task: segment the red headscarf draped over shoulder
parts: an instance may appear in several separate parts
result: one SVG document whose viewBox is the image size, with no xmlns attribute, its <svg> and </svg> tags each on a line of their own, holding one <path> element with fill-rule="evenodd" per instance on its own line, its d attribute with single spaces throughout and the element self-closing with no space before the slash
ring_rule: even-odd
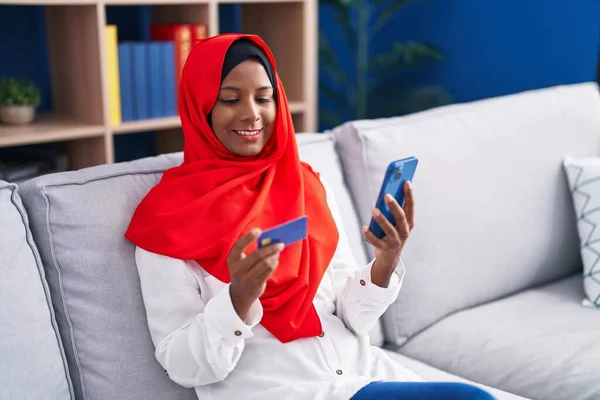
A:
<svg viewBox="0 0 600 400">
<path fill-rule="evenodd" d="M 322 326 L 313 304 L 314 296 L 337 247 L 339 234 L 327 204 L 325 191 L 317 174 L 299 159 L 294 130 L 285 91 L 276 72 L 277 113 L 270 139 L 264 149 L 256 156 L 244 157 L 230 153 L 220 142 L 210 128 L 207 117 L 217 99 L 224 59 L 229 46 L 237 39 L 246 38 L 258 45 L 267 55 L 272 67 L 276 71 L 275 61 L 268 47 L 257 35 L 225 34 L 203 40 L 194 47 L 185 65 L 180 86 L 180 113 L 185 142 L 183 164 L 166 171 L 158 184 L 149 191 L 136 210 L 125 236 L 136 245 L 148 251 L 184 260 L 194 260 L 207 272 L 223 282 L 231 282 L 226 259 L 235 241 L 255 226 L 265 229 L 303 215 L 308 215 L 308 238 L 286 247 L 281 254 L 278 268 L 268 280 L 266 289 L 260 300 L 263 307 L 262 325 L 282 342 L 318 335 Z M 252 244 L 247 252 L 253 251 L 257 244 Z"/>
</svg>

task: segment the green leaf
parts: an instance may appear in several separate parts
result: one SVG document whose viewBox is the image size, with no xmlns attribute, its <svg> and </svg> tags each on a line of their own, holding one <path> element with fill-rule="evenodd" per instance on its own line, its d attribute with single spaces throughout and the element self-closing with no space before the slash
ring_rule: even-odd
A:
<svg viewBox="0 0 600 400">
<path fill-rule="evenodd" d="M 371 59 L 370 68 L 381 71 L 390 68 L 398 69 L 398 68 L 410 66 L 419 61 L 432 60 L 436 60 L 440 61 L 444 59 L 443 53 L 432 45 L 416 42 L 395 42 L 389 50 L 378 54 Z"/>
<path fill-rule="evenodd" d="M 350 49 L 355 49 L 357 40 L 357 33 L 355 29 L 355 24 L 352 19 L 352 9 L 349 7 L 341 7 L 336 9 L 332 19 L 333 24 L 340 26 L 342 31 L 342 34 L 346 42 Z"/>
<path fill-rule="evenodd" d="M 380 6 L 390 0 L 372 0 L 372 4 L 376 6 Z M 407 3 L 411 0 L 391 0 L 391 3 L 396 3 L 398 2 Z"/>
<path fill-rule="evenodd" d="M 319 36 L 319 58 L 322 67 L 336 84 L 341 85 L 349 85 L 349 80 L 341 64 L 338 59 L 336 54 L 333 50 L 329 41 L 325 33 L 321 32 Z"/>
<path fill-rule="evenodd" d="M 28 79 L 12 78 L 4 78 L 0 80 L 0 106 L 7 105 L 27 105 L 36 107 L 40 105 L 41 96 L 39 87 L 32 81 Z"/>
<path fill-rule="evenodd" d="M 401 8 L 409 2 L 409 0 L 393 0 L 386 7 L 379 11 L 379 16 L 373 25 L 371 31 L 371 35 L 375 35 L 399 12 Z M 376 5 L 382 4 L 385 1 L 383 0 L 376 1 Z"/>
</svg>

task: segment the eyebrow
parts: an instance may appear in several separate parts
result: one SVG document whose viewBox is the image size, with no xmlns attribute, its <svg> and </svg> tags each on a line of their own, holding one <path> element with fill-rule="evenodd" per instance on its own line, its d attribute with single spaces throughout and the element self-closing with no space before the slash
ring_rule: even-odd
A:
<svg viewBox="0 0 600 400">
<path fill-rule="evenodd" d="M 223 86 L 225 87 L 221 87 L 220 90 L 228 90 L 237 91 L 241 91 L 241 89 L 237 87 L 233 86 Z M 255 90 L 264 90 L 273 89 L 272 86 L 262 86 Z"/>
</svg>

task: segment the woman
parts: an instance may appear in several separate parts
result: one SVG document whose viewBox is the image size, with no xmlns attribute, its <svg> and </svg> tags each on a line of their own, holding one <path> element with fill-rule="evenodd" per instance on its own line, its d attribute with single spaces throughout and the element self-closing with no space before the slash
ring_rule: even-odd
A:
<svg viewBox="0 0 600 400">
<path fill-rule="evenodd" d="M 355 266 L 332 191 L 308 165 L 300 162 L 286 95 L 276 72 L 275 60 L 264 42 L 258 36 L 229 34 L 203 40 L 195 46 L 184 67 L 180 89 L 181 120 L 185 139 L 184 160 L 181 166 L 166 171 L 160 183 L 148 193 L 135 212 L 125 237 L 136 244 L 136 258 L 151 336 L 156 348 L 156 358 L 175 383 L 194 388 L 200 399 L 361 399 L 369 398 L 369 391 L 414 391 L 414 384 L 369 384 L 376 381 L 420 381 L 419 377 L 391 360 L 380 348 L 369 346 L 368 332 L 398 295 L 404 271 L 399 255 L 413 225 L 413 196 L 407 184 L 407 207 L 404 211 L 392 198 L 388 201 L 397 221 L 397 229 L 375 210 L 374 215 L 388 235 L 381 241 L 365 230 L 363 235 L 375 248 L 375 260 L 362 269 Z M 261 230 L 303 215 L 308 215 L 308 238 L 284 248 L 276 243 L 258 250 L 256 242 Z M 442 384 L 436 394 L 448 389 L 480 396 L 486 395 L 468 386 Z"/>
</svg>

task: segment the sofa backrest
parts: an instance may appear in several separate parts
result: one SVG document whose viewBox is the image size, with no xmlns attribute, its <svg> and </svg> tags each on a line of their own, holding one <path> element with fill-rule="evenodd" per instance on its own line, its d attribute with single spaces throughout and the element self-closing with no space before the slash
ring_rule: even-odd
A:
<svg viewBox="0 0 600 400">
<path fill-rule="evenodd" d="M 162 156 L 128 163 L 114 164 L 44 176 L 24 183 L 18 188 L 31 220 L 32 231 L 42 257 L 60 332 L 64 345 L 76 399 L 195 399 L 195 393 L 172 382 L 154 358 L 154 349 L 148 330 L 134 257 L 134 248 L 123 237 L 133 211 L 140 200 L 159 179 L 165 169 L 176 165 L 181 157 Z"/>
<path fill-rule="evenodd" d="M 29 229 L 27 216 L 15 185 L 0 181 L 0 373 L 0 399 L 35 400 L 39 399 L 58 400 L 73 400 L 67 365 L 49 296 L 48 289 L 38 251 Z"/>
<path fill-rule="evenodd" d="M 465 104 L 458 104 L 404 117 L 348 123 L 335 129 L 336 144 L 348 184 L 355 200 L 363 224 L 367 224 L 388 162 L 408 156 L 417 156 L 419 163 L 413 183 L 416 200 L 416 216 L 415 227 L 403 253 L 407 274 L 398 300 L 384 315 L 385 339 L 397 345 L 449 314 L 580 271 L 581 263 L 578 238 L 569 191 L 561 163 L 564 156 L 589 157 L 600 155 L 600 99 L 596 84 L 587 83 L 527 92 Z"/>
<path fill-rule="evenodd" d="M 182 162 L 181 154 L 170 154 L 135 161 L 108 165 L 44 176 L 24 183 L 19 190 L 31 219 L 32 230 L 42 256 L 77 399 L 162 399 L 197 399 L 194 391 L 180 386 L 171 381 L 154 358 L 154 349 L 148 329 L 134 256 L 134 246 L 123 237 L 134 210 L 145 195 L 159 180 L 165 170 Z M 332 137 L 304 134 L 299 136 L 301 157 L 323 174 L 333 188 L 345 215 L 344 222 L 355 245 L 360 239 L 357 219 L 336 158 Z M 374 341 L 382 341 L 382 327 L 378 326 L 373 332 Z M 367 258 L 359 245 L 354 255 L 362 262 Z"/>
</svg>

